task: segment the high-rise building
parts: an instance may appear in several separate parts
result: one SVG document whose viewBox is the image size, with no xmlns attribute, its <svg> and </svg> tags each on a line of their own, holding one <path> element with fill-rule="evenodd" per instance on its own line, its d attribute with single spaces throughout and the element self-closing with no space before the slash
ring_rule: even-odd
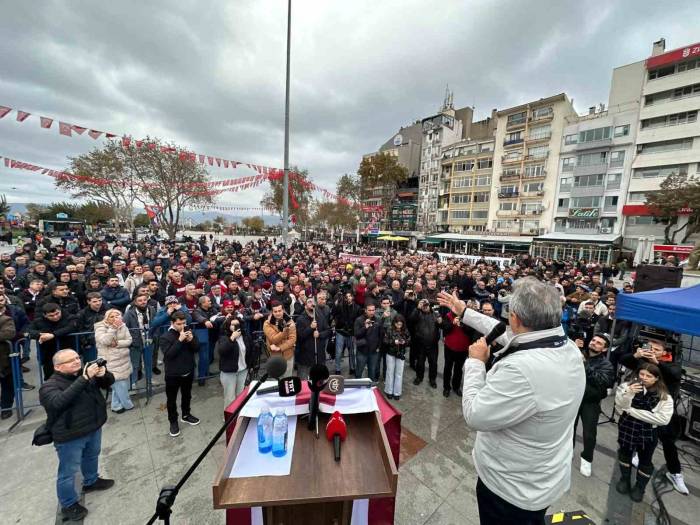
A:
<svg viewBox="0 0 700 525">
<path fill-rule="evenodd" d="M 481 121 L 472 123 L 470 130 L 471 137 L 443 148 L 441 182 L 438 199 L 438 225 L 450 232 L 457 233 L 482 232 L 486 229 L 491 201 L 491 189 L 493 170 L 494 138 L 496 119 L 491 117 Z"/>
<path fill-rule="evenodd" d="M 443 149 L 467 137 L 471 125 L 473 112 L 472 108 L 466 107 L 458 110 L 454 110 L 453 94 L 447 89 L 443 104 L 438 113 L 422 120 L 422 146 L 419 179 L 417 228 L 425 232 L 437 230 L 439 216 L 437 212 L 439 190 L 442 184 L 442 171 L 441 162 Z"/>
<path fill-rule="evenodd" d="M 624 246 L 634 250 L 641 236 L 652 236 L 661 244 L 664 239 L 664 225 L 654 221 L 653 211 L 645 204 L 648 194 L 657 190 L 670 173 L 682 173 L 690 176 L 700 173 L 700 123 L 697 118 L 700 107 L 700 43 L 665 52 L 665 39 L 654 42 L 651 56 L 643 61 L 618 68 L 637 71 L 640 84 L 636 87 L 641 90 L 641 103 L 636 141 L 636 155 L 632 164 L 632 174 L 623 213 L 625 223 L 624 234 Z M 678 210 L 679 222 L 675 229 L 687 222 L 688 208 L 682 208 Z M 673 240 L 680 242 L 684 238 L 682 233 Z"/>
<path fill-rule="evenodd" d="M 363 194 L 362 205 L 366 211 L 361 211 L 360 225 L 361 229 L 366 229 L 370 226 L 374 229 L 382 230 L 393 229 L 410 231 L 415 229 L 418 185 L 418 175 L 420 164 L 422 133 L 422 125 L 418 122 L 407 127 L 403 127 L 380 147 L 377 152 L 364 155 L 363 158 L 370 158 L 380 154 L 387 154 L 396 158 L 398 164 L 406 169 L 408 173 L 407 179 L 398 185 L 392 184 L 380 184 L 370 187 L 363 187 Z"/>
<path fill-rule="evenodd" d="M 497 112 L 497 122 L 493 168 L 493 180 L 488 224 L 492 233 L 529 236 L 542 234 L 549 229 L 554 212 L 558 162 L 562 130 L 566 124 L 566 120 L 576 116 L 572 103 L 566 95 L 562 93 Z"/>
</svg>

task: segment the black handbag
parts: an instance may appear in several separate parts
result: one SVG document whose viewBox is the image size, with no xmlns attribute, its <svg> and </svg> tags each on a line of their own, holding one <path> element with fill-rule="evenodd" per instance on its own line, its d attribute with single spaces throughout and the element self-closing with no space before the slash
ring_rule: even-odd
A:
<svg viewBox="0 0 700 525">
<path fill-rule="evenodd" d="M 32 445 L 37 446 L 42 446 L 50 444 L 53 442 L 53 438 L 51 430 L 49 425 L 48 420 L 39 426 L 34 432 L 32 441 Z"/>
</svg>

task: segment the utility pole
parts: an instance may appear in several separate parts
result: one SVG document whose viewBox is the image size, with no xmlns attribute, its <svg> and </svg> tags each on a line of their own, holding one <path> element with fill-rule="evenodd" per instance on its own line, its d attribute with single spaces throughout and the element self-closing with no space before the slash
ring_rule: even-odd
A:
<svg viewBox="0 0 700 525">
<path fill-rule="evenodd" d="M 284 245 L 288 245 L 289 202 L 289 113 L 290 91 L 290 54 L 291 32 L 291 0 L 288 1 L 287 38 L 286 61 L 286 82 L 285 105 L 285 120 L 284 143 L 284 167 L 283 190 L 283 221 L 282 228 Z"/>
</svg>

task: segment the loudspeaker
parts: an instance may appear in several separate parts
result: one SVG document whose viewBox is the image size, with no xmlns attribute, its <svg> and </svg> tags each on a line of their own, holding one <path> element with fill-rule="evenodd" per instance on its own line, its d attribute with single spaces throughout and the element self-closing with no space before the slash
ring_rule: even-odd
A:
<svg viewBox="0 0 700 525">
<path fill-rule="evenodd" d="M 656 265 L 640 265 L 636 267 L 636 274 L 634 286 L 634 292 L 640 292 L 660 289 L 663 288 L 676 288 L 680 287 L 683 275 L 683 269 L 680 267 Z"/>
<path fill-rule="evenodd" d="M 689 404 L 689 411 L 687 415 L 687 420 L 685 432 L 686 436 L 698 443 L 700 443 L 700 401 L 696 400 L 691 400 Z"/>
</svg>

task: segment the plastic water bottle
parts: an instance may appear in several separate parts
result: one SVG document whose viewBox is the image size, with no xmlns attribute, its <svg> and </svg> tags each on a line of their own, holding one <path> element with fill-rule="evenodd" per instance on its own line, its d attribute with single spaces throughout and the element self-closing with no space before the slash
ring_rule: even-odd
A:
<svg viewBox="0 0 700 525">
<path fill-rule="evenodd" d="M 288 426 L 287 417 L 283 408 L 278 408 L 273 421 L 272 442 L 272 455 L 276 457 L 281 457 L 285 455 L 287 451 L 287 444 Z"/>
<path fill-rule="evenodd" d="M 262 408 L 257 421 L 258 445 L 259 453 L 267 453 L 271 451 L 272 447 L 272 439 L 273 417 L 269 408 Z"/>
</svg>

